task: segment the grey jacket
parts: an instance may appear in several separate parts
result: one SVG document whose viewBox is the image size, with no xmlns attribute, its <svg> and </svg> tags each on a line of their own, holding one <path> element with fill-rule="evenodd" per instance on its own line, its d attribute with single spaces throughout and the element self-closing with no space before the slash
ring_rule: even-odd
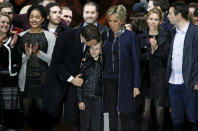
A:
<svg viewBox="0 0 198 131">
<path fill-rule="evenodd" d="M 40 54 L 38 57 L 42 60 L 48 63 L 48 67 L 50 64 L 51 60 L 54 47 L 56 39 L 55 35 L 52 33 L 48 31 L 44 30 L 44 33 L 47 40 L 48 44 L 47 54 L 41 51 L 40 52 L 39 50 Z M 20 91 L 24 91 L 25 86 L 26 76 L 27 62 L 30 57 L 28 56 L 24 53 L 22 53 L 22 64 L 21 69 L 19 73 L 19 80 L 18 84 L 19 84 Z M 19 36 L 21 37 L 26 34 L 29 30 L 27 30 L 25 31 L 20 33 Z"/>
</svg>

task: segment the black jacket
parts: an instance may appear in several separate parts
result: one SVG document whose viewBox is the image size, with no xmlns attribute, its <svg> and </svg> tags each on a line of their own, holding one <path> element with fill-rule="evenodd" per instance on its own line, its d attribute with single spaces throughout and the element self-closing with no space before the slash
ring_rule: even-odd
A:
<svg viewBox="0 0 198 131">
<path fill-rule="evenodd" d="M 74 77 L 79 73 L 82 56 L 82 48 L 80 44 L 80 31 L 75 29 L 71 29 L 62 33 L 57 37 L 56 42 L 54 49 L 50 66 L 47 75 L 47 77 L 45 85 L 43 89 L 43 102 L 46 109 L 50 114 L 55 114 L 59 111 L 57 104 L 61 103 L 65 97 L 68 92 L 67 92 L 69 88 L 75 87 L 69 82 L 67 82 L 70 76 L 74 76 Z M 77 100 L 77 96 L 76 94 L 75 99 L 69 99 L 68 102 L 72 101 L 72 100 L 76 101 Z M 76 90 L 76 87 L 72 89 Z M 71 113 L 76 113 L 75 111 Z M 71 119 L 73 120 L 72 116 Z"/>
<path fill-rule="evenodd" d="M 19 49 L 18 45 L 19 45 L 17 42 L 14 48 L 10 48 L 10 44 L 8 43 L 9 44 L 4 44 L 0 49 L 0 87 L 3 86 L 18 86 L 18 73 L 20 69 L 22 60 L 18 49 Z M 10 39 L 11 41 L 11 36 Z"/>
<path fill-rule="evenodd" d="M 83 74 L 84 83 L 83 86 L 78 88 L 77 91 L 78 98 L 78 102 L 82 102 L 84 97 L 87 96 L 102 96 L 102 68 L 100 60 L 96 61 L 89 55 L 86 58 L 86 60 L 82 67 L 80 71 L 81 74 Z"/>
</svg>

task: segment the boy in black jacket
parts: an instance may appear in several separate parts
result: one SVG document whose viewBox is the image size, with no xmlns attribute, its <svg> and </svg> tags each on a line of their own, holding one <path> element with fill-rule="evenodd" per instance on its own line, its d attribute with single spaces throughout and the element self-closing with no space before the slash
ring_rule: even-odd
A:
<svg viewBox="0 0 198 131">
<path fill-rule="evenodd" d="M 82 67 L 80 73 L 82 74 L 84 81 L 84 82 L 83 86 L 78 88 L 77 90 L 78 98 L 78 106 L 81 111 L 80 114 L 80 131 L 90 131 L 88 130 L 95 131 L 99 131 L 100 127 L 100 123 L 102 110 L 102 74 L 101 55 L 101 49 L 102 45 L 101 43 L 97 43 L 96 45 L 90 47 L 90 48 L 86 56 L 86 58 L 85 62 Z"/>
</svg>

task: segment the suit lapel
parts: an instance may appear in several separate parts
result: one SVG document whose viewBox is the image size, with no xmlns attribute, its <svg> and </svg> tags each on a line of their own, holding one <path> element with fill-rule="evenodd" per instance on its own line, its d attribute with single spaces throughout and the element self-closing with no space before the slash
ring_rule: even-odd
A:
<svg viewBox="0 0 198 131">
<path fill-rule="evenodd" d="M 77 34 L 76 38 L 78 39 L 78 44 L 77 42 L 79 49 L 79 53 L 81 54 L 81 58 L 83 55 L 83 51 L 82 53 L 83 47 L 81 43 L 80 34 L 80 33 L 83 27 L 83 24 L 82 24 L 78 27 L 77 31 L 76 35 Z"/>
<path fill-rule="evenodd" d="M 184 43 L 183 54 L 186 54 L 186 52 L 189 48 L 188 49 L 188 45 L 192 43 L 192 37 L 193 37 L 191 28 L 191 24 L 189 24 L 189 27 L 188 27 L 184 41 Z M 186 55 L 182 55 L 184 56 Z"/>
</svg>

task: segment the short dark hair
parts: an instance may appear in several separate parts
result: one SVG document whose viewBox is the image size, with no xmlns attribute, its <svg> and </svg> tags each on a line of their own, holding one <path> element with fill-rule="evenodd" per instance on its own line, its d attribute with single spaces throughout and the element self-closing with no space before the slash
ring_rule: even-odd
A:
<svg viewBox="0 0 198 131">
<path fill-rule="evenodd" d="M 168 0 L 158 0 L 154 1 L 153 5 L 154 3 L 154 7 L 159 6 L 161 8 L 162 12 L 164 12 L 168 11 L 169 7 L 169 3 Z"/>
<path fill-rule="evenodd" d="M 173 2 L 170 6 L 171 9 L 171 7 L 174 8 L 174 12 L 176 16 L 177 14 L 181 13 L 181 16 L 187 20 L 188 20 L 189 15 L 188 17 L 189 10 L 188 12 L 188 7 L 185 3 L 180 1 L 175 1 L 177 2 Z"/>
<path fill-rule="evenodd" d="M 48 3 L 45 8 L 46 10 L 46 14 L 49 15 L 50 13 L 50 9 L 55 6 L 57 6 L 61 9 L 60 5 L 56 3 L 52 2 L 53 3 Z"/>
<path fill-rule="evenodd" d="M 41 15 L 44 19 L 45 21 L 46 19 L 46 15 L 45 8 L 41 5 L 33 5 L 28 9 L 27 14 L 28 20 L 30 16 L 30 15 L 33 10 L 38 10 L 41 14 Z"/>
<path fill-rule="evenodd" d="M 198 8 L 198 3 L 195 3 L 193 2 L 188 4 L 188 8 Z"/>
<path fill-rule="evenodd" d="M 193 14 L 193 16 L 198 17 L 198 8 L 195 8 L 195 10 Z"/>
<path fill-rule="evenodd" d="M 83 27 L 80 33 L 82 37 L 84 37 L 87 42 L 88 42 L 94 39 L 95 41 L 96 39 L 97 43 L 101 42 L 102 40 L 102 38 L 99 30 L 96 26 L 92 24 L 88 24 L 87 26 Z"/>
<path fill-rule="evenodd" d="M 96 12 L 98 12 L 99 6 L 98 8 L 98 4 L 92 1 L 88 1 L 90 2 L 85 3 L 83 7 L 83 12 L 85 7 L 85 6 L 89 5 L 97 7 L 96 8 Z"/>
</svg>

